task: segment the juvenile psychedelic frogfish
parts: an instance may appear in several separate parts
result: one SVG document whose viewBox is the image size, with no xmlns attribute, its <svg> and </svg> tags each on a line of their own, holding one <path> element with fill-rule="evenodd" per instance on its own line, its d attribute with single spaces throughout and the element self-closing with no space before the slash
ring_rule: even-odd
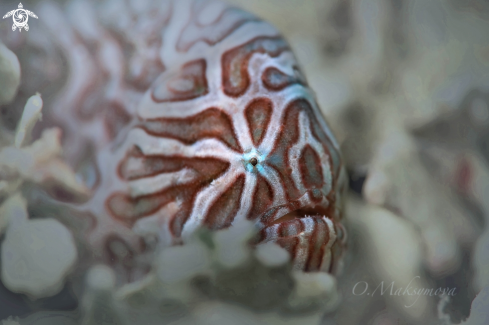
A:
<svg viewBox="0 0 489 325">
<path fill-rule="evenodd" d="M 346 178 L 338 144 L 326 122 L 288 44 L 274 27 L 251 14 L 218 1 L 169 0 L 165 1 L 104 1 L 72 1 L 63 8 L 55 3 L 43 2 L 35 9 L 40 18 L 36 28 L 36 40 L 25 40 L 45 55 L 42 73 L 60 84 L 51 96 L 44 96 L 55 123 L 63 128 L 65 155 L 86 174 L 85 180 L 93 192 L 89 200 L 77 205 L 77 209 L 91 216 L 93 223 L 86 236 L 95 254 L 111 255 L 113 248 L 122 246 L 132 254 L 137 254 L 155 242 L 164 245 L 183 244 L 200 226 L 215 230 L 230 228 L 244 220 L 253 220 L 259 229 L 258 242 L 275 242 L 290 252 L 295 269 L 336 273 L 345 247 L 346 235 L 342 222 L 341 200 Z M 56 66 L 67 73 L 62 77 L 56 77 Z"/>
</svg>

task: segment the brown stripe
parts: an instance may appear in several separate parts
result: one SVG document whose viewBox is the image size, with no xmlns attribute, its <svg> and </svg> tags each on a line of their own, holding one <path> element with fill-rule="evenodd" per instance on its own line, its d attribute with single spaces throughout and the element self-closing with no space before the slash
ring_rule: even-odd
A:
<svg viewBox="0 0 489 325">
<path fill-rule="evenodd" d="M 184 118 L 165 118 L 153 119 L 143 122 L 141 126 L 147 133 L 156 136 L 176 139 L 186 144 L 192 144 L 204 138 L 216 138 L 222 141 L 234 150 L 241 153 L 242 149 L 237 139 L 231 118 L 223 110 L 216 108 L 209 108 L 204 111 L 192 116 Z"/>
</svg>

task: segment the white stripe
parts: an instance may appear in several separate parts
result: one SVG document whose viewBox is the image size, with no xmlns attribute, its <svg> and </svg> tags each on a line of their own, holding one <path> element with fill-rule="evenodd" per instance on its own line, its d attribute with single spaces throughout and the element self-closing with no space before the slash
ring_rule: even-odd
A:
<svg viewBox="0 0 489 325">
<path fill-rule="evenodd" d="M 132 129 L 129 135 L 129 142 L 133 145 L 137 145 L 145 155 L 157 155 L 172 156 L 177 155 L 183 157 L 192 158 L 196 157 L 205 158 L 215 158 L 230 161 L 239 161 L 240 155 L 232 150 L 219 140 L 212 138 L 200 140 L 190 145 L 187 145 L 177 140 L 168 138 L 153 136 L 148 134 L 140 128 Z"/>
<path fill-rule="evenodd" d="M 245 221 L 248 215 L 253 203 L 252 201 L 257 182 L 257 177 L 255 173 L 245 173 L 245 182 L 241 197 L 241 201 L 240 208 L 236 215 L 234 222 L 233 220 L 233 225 Z"/>
<path fill-rule="evenodd" d="M 200 191 L 197 195 L 190 215 L 183 227 L 182 236 L 183 240 L 187 240 L 195 230 L 201 226 L 210 208 L 217 198 L 218 199 L 241 174 L 232 166 L 228 171 L 215 180 L 208 186 Z"/>
<path fill-rule="evenodd" d="M 328 227 L 329 233 L 329 240 L 327 244 L 326 244 L 324 248 L 324 253 L 325 251 L 323 258 L 320 268 L 321 271 L 329 271 L 329 269 L 331 265 L 331 261 L 332 257 L 331 248 L 335 242 L 336 240 L 336 235 L 333 222 L 328 218 L 325 216 L 323 216 L 323 219 L 326 223 Z"/>
<path fill-rule="evenodd" d="M 189 183 L 193 181 L 198 177 L 198 173 L 194 169 L 188 168 L 184 168 L 176 172 L 168 173 L 164 173 L 154 176 L 140 179 L 129 182 L 129 186 L 132 197 L 137 197 L 143 195 L 156 193 L 170 187 L 184 184 Z"/>
<path fill-rule="evenodd" d="M 309 235 L 313 232 L 315 225 L 314 221 L 312 217 L 305 217 L 300 219 L 304 227 L 304 232 L 303 230 L 304 235 Z"/>
</svg>

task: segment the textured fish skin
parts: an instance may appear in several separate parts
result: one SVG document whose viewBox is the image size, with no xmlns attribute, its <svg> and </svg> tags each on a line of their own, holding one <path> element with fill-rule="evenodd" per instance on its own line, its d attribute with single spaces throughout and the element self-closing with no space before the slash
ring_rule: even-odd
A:
<svg viewBox="0 0 489 325">
<path fill-rule="evenodd" d="M 91 176 L 85 178 L 93 193 L 88 201 L 76 204 L 76 208 L 92 218 L 93 223 L 87 234 L 87 240 L 97 255 L 110 256 L 114 241 L 136 255 L 147 248 L 148 243 L 156 241 L 168 245 L 183 244 L 195 230 L 202 226 L 217 230 L 235 226 L 244 220 L 253 220 L 261 230 L 259 242 L 275 241 L 291 253 L 296 268 L 311 271 L 337 272 L 346 244 L 346 233 L 342 223 L 341 199 L 347 182 L 338 144 L 317 105 L 313 91 L 309 87 L 288 44 L 274 27 L 251 14 L 218 1 L 70 1 L 65 8 L 50 2 L 42 2 L 36 9 L 42 23 L 37 33 L 44 33 L 63 58 L 68 69 L 66 80 L 53 98 L 51 117 L 65 132 L 65 156 Z"/>
</svg>

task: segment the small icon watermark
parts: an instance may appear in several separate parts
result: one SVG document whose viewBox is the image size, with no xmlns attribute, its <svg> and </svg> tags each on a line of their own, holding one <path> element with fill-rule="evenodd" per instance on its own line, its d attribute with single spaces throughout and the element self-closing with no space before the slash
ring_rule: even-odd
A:
<svg viewBox="0 0 489 325">
<path fill-rule="evenodd" d="M 18 29 L 20 33 L 23 27 L 27 32 L 29 29 L 29 25 L 27 24 L 28 20 L 29 15 L 30 16 L 37 19 L 39 17 L 32 12 L 28 10 L 24 9 L 22 3 L 19 3 L 18 8 L 8 12 L 8 13 L 3 16 L 3 19 L 7 18 L 11 16 L 12 16 L 13 20 L 12 30 L 14 31 Z"/>
<path fill-rule="evenodd" d="M 419 297 L 423 295 L 426 296 L 456 296 L 456 288 L 448 288 L 450 287 L 442 288 L 419 288 L 413 286 L 413 281 L 421 276 L 416 276 L 408 283 L 406 287 L 400 287 L 396 288 L 394 280 L 388 285 L 384 289 L 384 280 L 372 291 L 369 290 L 369 284 L 364 281 L 357 282 L 354 286 L 352 290 L 353 295 L 358 296 L 364 295 L 368 296 L 373 297 L 377 294 L 381 295 L 398 296 L 413 296 L 414 302 L 409 305 L 405 305 L 406 309 L 412 307 L 417 301 Z"/>
</svg>

